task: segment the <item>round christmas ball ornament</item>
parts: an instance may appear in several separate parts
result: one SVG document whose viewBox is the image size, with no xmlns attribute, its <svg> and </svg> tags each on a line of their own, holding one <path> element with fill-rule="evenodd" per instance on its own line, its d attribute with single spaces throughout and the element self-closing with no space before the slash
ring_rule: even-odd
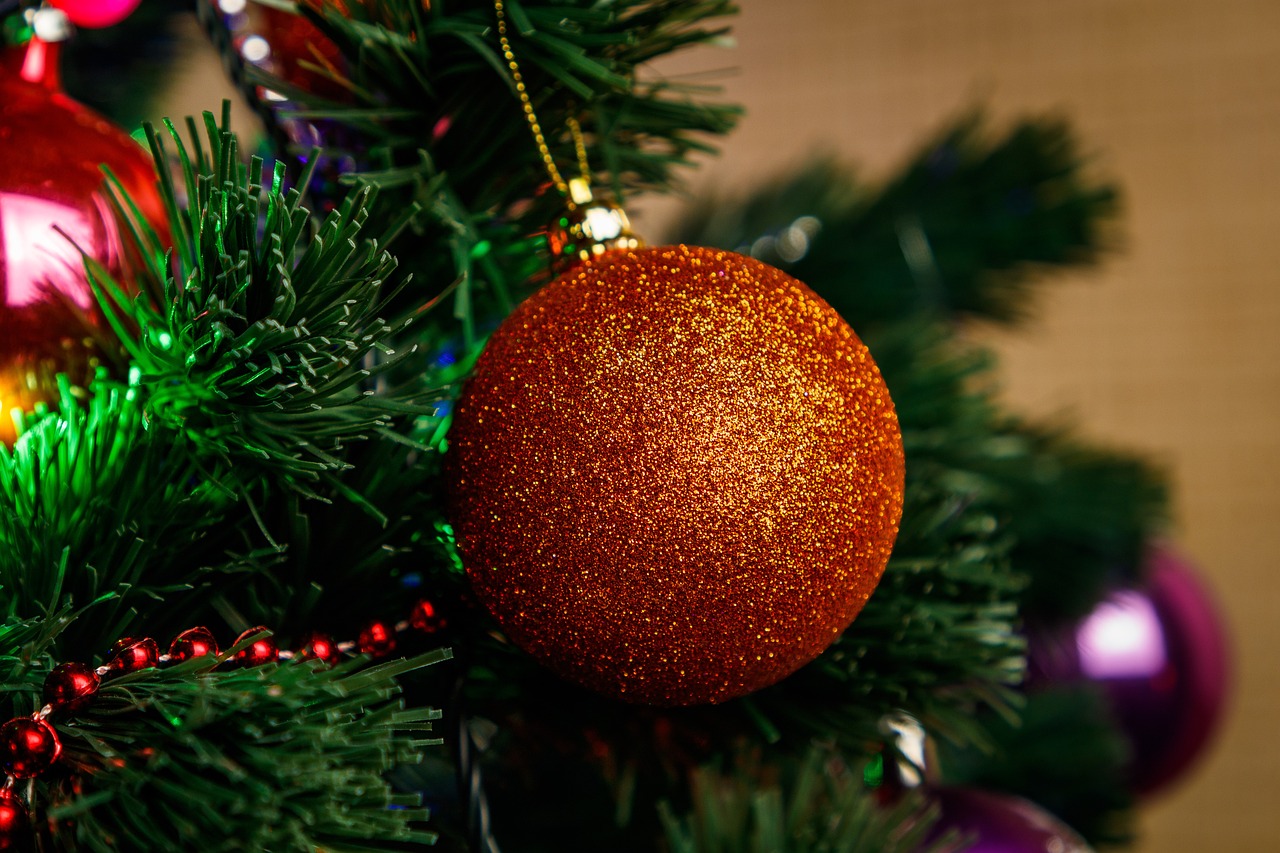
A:
<svg viewBox="0 0 1280 853">
<path fill-rule="evenodd" d="M 201 626 L 197 626 L 183 631 L 171 642 L 168 653 L 171 662 L 180 663 L 195 657 L 210 656 L 216 657 L 220 652 L 215 637 L 209 629 Z"/>
<path fill-rule="evenodd" d="M 233 660 L 239 665 L 246 668 L 260 666 L 270 663 L 276 663 L 279 659 L 279 649 L 273 637 L 265 626 L 256 626 L 245 631 L 238 637 L 233 645 L 238 645 L 255 636 L 265 634 L 235 653 Z"/>
<path fill-rule="evenodd" d="M 91 379 L 99 353 L 92 334 L 106 329 L 84 269 L 82 251 L 108 269 L 124 287 L 130 287 L 130 258 L 105 190 L 105 177 L 98 164 L 107 165 L 154 228 L 161 229 L 165 216 L 152 159 L 140 145 L 101 116 L 67 97 L 58 89 L 58 44 L 32 39 L 20 74 L 0 70 L 0 441 L 9 443 L 16 437 L 9 413 L 13 409 L 32 410 L 38 402 L 53 403 L 58 397 L 55 374 L 65 371 L 76 385 Z"/>
<path fill-rule="evenodd" d="M 159 650 L 156 641 L 151 638 L 137 638 L 127 637 L 119 640 L 114 644 L 107 660 L 107 665 L 112 675 L 121 675 L 156 667 L 159 661 Z"/>
<path fill-rule="evenodd" d="M 100 682 L 100 677 L 92 666 L 78 662 L 67 662 L 52 669 L 46 678 L 43 687 L 43 696 L 44 702 L 60 710 L 75 712 L 83 709 L 97 692 Z"/>
<path fill-rule="evenodd" d="M 1084 619 L 1065 630 L 1031 627 L 1028 638 L 1028 689 L 1047 684 L 1093 684 L 1102 692 L 1119 728 L 1131 745 L 1130 779 L 1138 794 L 1152 794 L 1180 778 L 1206 750 L 1222 719 L 1230 689 L 1230 660 L 1226 628 L 1211 593 L 1187 559 L 1167 547 L 1151 547 L 1145 555 L 1141 583 L 1113 591 Z"/>
<path fill-rule="evenodd" d="M 25 851 L 31 849 L 32 829 L 28 811 L 16 793 L 11 788 L 0 788 L 0 851 Z"/>
<path fill-rule="evenodd" d="M 101 28 L 116 25 L 126 18 L 140 5 L 141 0 L 49 0 L 50 5 L 64 12 L 75 26 L 86 28 Z"/>
<path fill-rule="evenodd" d="M 811 289 L 775 268 L 729 252 L 678 246 L 605 253 L 572 269 L 524 302 L 495 332 L 458 404 L 446 457 L 451 519 L 473 589 L 514 641 L 556 672 L 593 690 L 631 702 L 673 706 L 724 701 L 775 683 L 820 654 L 854 620 L 879 580 L 893 544 L 902 508 L 904 459 L 896 414 L 878 369 L 854 331 Z"/>
<path fill-rule="evenodd" d="M 967 788 L 945 788 L 934 791 L 931 796 L 941 809 L 939 820 L 931 832 L 932 840 L 940 839 L 947 831 L 956 830 L 972 844 L 963 848 L 968 853 L 1091 853 L 1092 849 L 1077 833 L 1053 815 L 1030 801 L 1014 796 Z"/>
<path fill-rule="evenodd" d="M 0 770 L 18 779 L 28 779 L 42 774 L 58 760 L 63 748 L 56 732 L 44 719 L 24 718 L 14 718 L 0 727 Z"/>
</svg>

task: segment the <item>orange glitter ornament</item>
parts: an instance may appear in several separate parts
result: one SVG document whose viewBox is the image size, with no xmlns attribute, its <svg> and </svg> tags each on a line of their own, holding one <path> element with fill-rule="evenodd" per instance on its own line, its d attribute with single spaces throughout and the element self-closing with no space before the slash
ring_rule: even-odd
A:
<svg viewBox="0 0 1280 853">
<path fill-rule="evenodd" d="M 773 267 L 729 252 L 680 246 L 611 252 L 574 268 L 523 303 L 494 334 L 456 408 L 446 461 L 456 540 L 475 591 L 516 644 L 569 680 L 627 701 L 660 705 L 714 704 L 779 681 L 819 655 L 855 618 L 879 581 L 894 542 L 902 508 L 904 463 L 899 426 L 887 389 L 867 349 L 835 311 L 805 285 Z"/>
</svg>

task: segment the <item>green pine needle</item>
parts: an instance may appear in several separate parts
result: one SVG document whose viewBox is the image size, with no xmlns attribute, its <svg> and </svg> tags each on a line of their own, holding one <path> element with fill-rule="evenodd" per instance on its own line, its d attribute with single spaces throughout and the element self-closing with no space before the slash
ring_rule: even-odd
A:
<svg viewBox="0 0 1280 853">
<path fill-rule="evenodd" d="M 409 660 L 368 667 L 357 661 L 330 668 L 314 660 L 244 669 L 213 669 L 213 661 L 196 658 L 179 665 L 115 677 L 105 682 L 88 710 L 59 725 L 64 747 L 63 763 L 73 774 L 63 783 L 38 789 L 50 821 L 71 820 L 69 828 L 45 837 L 46 849 L 107 851 L 232 850 L 391 851 L 406 843 L 429 844 L 435 836 L 422 826 L 428 815 L 415 797 L 394 793 L 383 776 L 395 764 L 419 762 L 422 750 L 440 742 L 426 736 L 440 712 L 403 707 L 396 679 L 451 656 L 446 649 Z M 91 794 L 79 796 L 76 778 L 91 780 Z"/>
<path fill-rule="evenodd" d="M 393 284 L 396 262 L 376 241 L 363 238 L 373 191 L 367 188 L 355 193 L 314 228 L 297 189 L 284 190 L 281 164 L 268 177 L 256 157 L 246 169 L 239 161 L 237 138 L 205 114 L 206 151 L 193 131 L 191 152 L 171 124 L 166 125 L 181 167 L 187 203 L 179 205 L 177 188 L 166 178 L 161 189 L 170 212 L 175 249 L 171 260 L 159 251 L 160 240 L 140 217 L 132 216 L 135 238 L 147 252 L 151 282 L 140 298 L 131 296 L 91 259 L 87 262 L 109 318 L 139 373 L 136 383 L 150 428 L 169 428 L 184 435 L 202 451 L 222 461 L 269 470 L 299 488 L 347 469 L 342 448 L 389 429 L 398 415 L 431 416 L 443 393 L 418 386 L 375 395 L 373 384 L 415 353 L 414 344 L 400 344 L 414 315 L 388 319 L 388 305 L 408 279 Z M 162 174 L 167 176 L 165 145 L 151 128 L 147 129 Z M 385 243 L 417 212 L 411 205 L 381 236 Z"/>
</svg>

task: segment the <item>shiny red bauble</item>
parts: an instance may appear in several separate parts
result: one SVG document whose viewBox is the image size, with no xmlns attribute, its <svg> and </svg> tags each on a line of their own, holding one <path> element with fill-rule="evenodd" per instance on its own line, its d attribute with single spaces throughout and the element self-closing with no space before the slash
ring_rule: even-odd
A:
<svg viewBox="0 0 1280 853">
<path fill-rule="evenodd" d="M 73 712 L 81 710 L 91 699 L 98 689 L 101 680 L 94 668 L 88 664 L 77 662 L 69 662 L 56 667 L 49 672 L 43 686 L 43 701 L 55 709 Z"/>
<path fill-rule="evenodd" d="M 447 621 L 441 612 L 431 601 L 424 599 L 417 602 L 412 611 L 410 618 L 410 623 L 415 630 L 427 635 L 433 635 L 438 633 L 446 627 Z"/>
<path fill-rule="evenodd" d="M 17 851 L 30 849 L 31 833 L 32 828 L 28 811 L 18 796 L 10 789 L 0 789 L 0 851 Z"/>
<path fill-rule="evenodd" d="M 327 75 L 304 66 L 343 68 L 344 62 L 340 49 L 305 17 L 296 13 L 264 5 L 257 7 L 261 34 L 270 47 L 270 65 L 279 77 L 302 90 L 334 100 L 349 100 L 351 94 Z M 310 3 L 314 7 L 318 7 L 319 3 Z"/>
<path fill-rule="evenodd" d="M 234 661 L 241 666 L 248 667 L 258 666 L 278 661 L 279 653 L 278 646 L 270 634 L 266 634 L 240 650 L 235 654 Z M 265 626 L 256 626 L 245 631 L 235 640 L 235 646 L 250 638 L 268 631 Z"/>
<path fill-rule="evenodd" d="M 60 92 L 57 83 L 57 46 L 33 40 L 19 74 L 0 66 L 0 414 L 0 442 L 10 443 L 16 435 L 7 413 L 15 407 L 29 412 L 37 404 L 57 401 L 56 373 L 65 371 L 75 384 L 89 381 L 99 354 L 93 334 L 108 334 L 84 270 L 82 250 L 130 289 L 132 264 L 121 229 L 112 212 L 100 163 L 110 168 L 146 219 L 161 230 L 165 217 L 152 158 L 135 140 L 101 116 Z"/>
<path fill-rule="evenodd" d="M 170 660 L 175 663 L 183 662 L 194 657 L 209 656 L 218 656 L 219 650 L 216 639 L 210 630 L 203 627 L 194 627 L 179 634 L 172 642 L 168 652 Z"/>
<path fill-rule="evenodd" d="M 107 665 L 112 675 L 120 675 L 157 666 L 159 658 L 158 646 L 155 640 L 150 638 L 123 638 L 114 645 L 107 661 Z"/>
<path fill-rule="evenodd" d="M 32 778 L 41 774 L 54 764 L 61 755 L 62 746 L 56 731 L 43 719 L 15 718 L 0 726 L 0 770 L 11 776 L 21 779 Z"/>
<path fill-rule="evenodd" d="M 330 636 L 320 632 L 312 632 L 305 640 L 299 655 L 302 659 L 317 659 L 332 664 L 337 662 L 339 655 L 336 645 Z"/>
<path fill-rule="evenodd" d="M 376 658 L 383 657 L 393 652 L 396 647 L 396 637 L 393 629 L 385 623 L 380 621 L 373 621 L 360 632 L 357 645 L 360 652 Z"/>
</svg>

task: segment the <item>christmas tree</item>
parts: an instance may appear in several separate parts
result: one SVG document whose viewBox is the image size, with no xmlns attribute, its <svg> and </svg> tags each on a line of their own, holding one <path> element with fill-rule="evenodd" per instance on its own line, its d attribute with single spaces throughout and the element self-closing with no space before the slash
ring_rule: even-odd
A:
<svg viewBox="0 0 1280 853">
<path fill-rule="evenodd" d="M 1222 698 L 1212 625 L 1189 654 L 1186 636 L 1205 606 L 1179 558 L 1151 548 L 1167 522 L 1164 476 L 1143 462 L 1001 410 L 990 387 L 993 358 L 957 333 L 967 321 L 1018 322 L 1048 268 L 1093 262 L 1105 245 L 1118 191 L 1087 174 L 1069 126 L 1037 117 L 995 130 L 971 114 L 929 139 L 891 182 L 870 187 L 825 162 L 746 195 L 694 204 L 665 249 L 644 247 L 621 205 L 677 188 L 678 169 L 732 128 L 738 111 L 711 91 L 645 75 L 648 62 L 725 35 L 733 8 L 720 0 L 503 0 L 197 4 L 196 12 L 268 133 L 259 150 L 233 131 L 227 107 L 143 131 L 150 158 L 60 91 L 58 54 L 69 20 L 87 29 L 79 69 L 97 67 L 89 39 L 124 45 L 159 37 L 175 7 L 65 2 L 8 5 L 0 192 L 5 297 L 0 358 L 15 429 L 0 449 L 0 665 L 4 673 L 0 847 L 48 850 L 499 850 L 846 851 L 1079 848 L 1127 840 L 1134 795 L 1176 776 L 1203 743 Z M 1164 658 L 1154 669 L 1129 668 L 1135 613 L 1151 613 Z M 80 71 L 85 98 L 127 120 L 136 107 Z M 1158 713 L 1134 698 L 1172 673 L 1200 692 L 1166 691 Z M 1087 640 L 1121 623 L 1121 641 Z"/>
</svg>

